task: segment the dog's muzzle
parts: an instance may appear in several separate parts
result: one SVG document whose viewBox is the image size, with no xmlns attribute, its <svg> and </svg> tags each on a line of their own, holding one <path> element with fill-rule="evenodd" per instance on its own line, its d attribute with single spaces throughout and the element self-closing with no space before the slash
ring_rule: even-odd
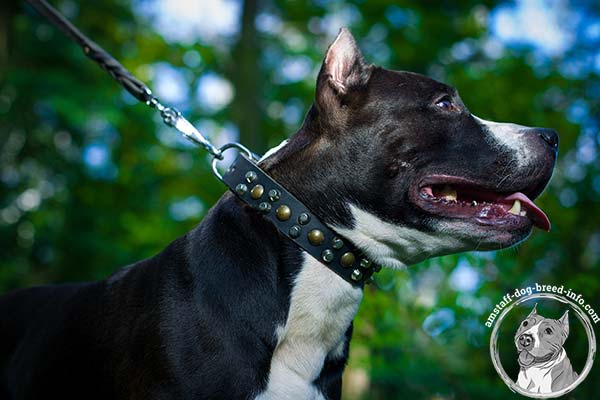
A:
<svg viewBox="0 0 600 400">
<path fill-rule="evenodd" d="M 524 334 L 520 336 L 518 340 L 519 344 L 525 349 L 530 349 L 528 348 L 532 347 L 534 340 L 531 334 Z"/>
</svg>

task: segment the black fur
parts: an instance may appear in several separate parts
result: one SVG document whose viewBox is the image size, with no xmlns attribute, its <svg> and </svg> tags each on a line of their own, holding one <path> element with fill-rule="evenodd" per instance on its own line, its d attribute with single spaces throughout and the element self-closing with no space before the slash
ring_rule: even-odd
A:
<svg viewBox="0 0 600 400">
<path fill-rule="evenodd" d="M 170 244 L 161 254 L 122 269 L 104 281 L 23 289 L 0 296 L 0 396 L 5 399 L 34 399 L 57 396 L 63 399 L 251 399 L 266 387 L 271 358 L 276 345 L 275 327 L 286 322 L 293 280 L 301 267 L 301 252 L 256 213 L 227 192 L 194 230 Z M 508 154 L 502 154 L 484 138 L 485 134 L 469 113 L 452 87 L 413 73 L 392 71 L 366 64 L 352 40 L 353 48 L 336 78 L 329 62 L 340 62 L 333 57 L 325 60 L 318 79 L 316 99 L 301 129 L 284 148 L 263 162 L 262 167 L 328 223 L 352 228 L 348 204 L 354 204 L 387 221 L 423 231 L 435 231 L 436 218 L 413 204 L 410 195 L 417 181 L 428 174 L 443 173 L 469 177 L 499 191 L 527 190 L 532 197 L 540 193 L 550 177 L 555 155 L 532 130 L 530 145 L 540 160 L 535 170 L 517 171 L 504 180 L 496 171 L 510 162 Z M 352 326 L 348 327 L 344 356 L 335 360 L 327 358 L 315 385 L 330 399 L 341 398 L 341 375 L 345 365 Z M 488 248 L 507 246 L 523 238 L 532 226 L 527 226 L 504 243 L 489 242 Z M 441 96 L 448 96 L 457 107 L 453 110 L 441 110 L 433 104 Z"/>
</svg>

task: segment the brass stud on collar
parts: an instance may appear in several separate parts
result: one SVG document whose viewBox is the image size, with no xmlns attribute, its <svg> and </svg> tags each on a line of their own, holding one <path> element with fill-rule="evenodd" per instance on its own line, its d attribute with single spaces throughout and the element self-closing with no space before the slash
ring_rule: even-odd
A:
<svg viewBox="0 0 600 400">
<path fill-rule="evenodd" d="M 301 232 L 301 227 L 297 225 L 293 225 L 289 230 L 288 233 L 291 238 L 298 238 Z"/>
<path fill-rule="evenodd" d="M 341 249 L 342 248 L 344 244 L 343 240 L 337 237 L 333 237 L 335 238 L 332 241 L 332 247 L 337 250 Z"/>
<path fill-rule="evenodd" d="M 329 249 L 325 249 L 321 254 L 321 256 L 324 262 L 328 263 L 332 261 L 334 257 L 334 253 Z"/>
<path fill-rule="evenodd" d="M 283 221 L 287 221 L 291 216 L 292 211 L 291 210 L 289 206 L 285 205 L 280 205 L 276 210 L 276 216 L 278 220 Z"/>
<path fill-rule="evenodd" d="M 247 185 L 243 184 L 244 183 L 240 183 L 235 187 L 235 191 L 239 196 L 243 196 L 246 193 L 248 189 Z"/>
<path fill-rule="evenodd" d="M 308 234 L 308 240 L 312 245 L 317 246 L 321 245 L 324 241 L 325 237 L 322 231 L 316 229 L 312 229 Z"/>
<path fill-rule="evenodd" d="M 351 252 L 347 252 L 342 255 L 340 259 L 340 263 L 343 267 L 347 268 L 352 267 L 355 261 L 355 255 Z"/>
<path fill-rule="evenodd" d="M 310 220 L 310 216 L 306 213 L 301 213 L 298 217 L 298 223 L 300 223 L 302 225 L 307 225 Z"/>
<path fill-rule="evenodd" d="M 360 262 L 360 267 L 367 269 L 371 267 L 372 264 L 370 260 L 363 258 Z"/>
<path fill-rule="evenodd" d="M 276 189 L 270 189 L 268 193 L 269 200 L 272 202 L 278 201 L 280 198 L 280 192 Z"/>
<path fill-rule="evenodd" d="M 255 171 L 249 171 L 245 174 L 245 178 L 247 182 L 247 183 L 251 183 L 255 181 L 258 177 Z"/>
<path fill-rule="evenodd" d="M 264 188 L 262 185 L 258 184 L 259 185 L 255 185 L 250 192 L 250 194 L 251 198 L 256 200 L 259 199 L 260 199 L 264 192 Z"/>
<path fill-rule="evenodd" d="M 270 203 L 265 202 L 261 202 L 258 207 L 259 211 L 263 212 L 264 213 L 268 213 L 271 209 L 272 207 Z"/>
<path fill-rule="evenodd" d="M 362 272 L 358 269 L 354 269 L 351 274 L 351 279 L 355 281 L 359 281 L 361 280 L 363 276 Z"/>
</svg>

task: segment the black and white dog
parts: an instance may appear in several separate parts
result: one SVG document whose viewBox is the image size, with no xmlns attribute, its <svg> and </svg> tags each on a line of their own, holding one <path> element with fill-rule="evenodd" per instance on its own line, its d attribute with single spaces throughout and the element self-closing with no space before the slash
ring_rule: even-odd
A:
<svg viewBox="0 0 600 400">
<path fill-rule="evenodd" d="M 173 242 L 160 254 L 127 267 L 100 282 L 38 287 L 15 291 L 0 297 L 0 397 L 4 399 L 35 399 L 56 396 L 65 399 L 339 399 L 354 316 L 364 293 L 347 282 L 281 235 L 271 223 L 227 192 L 194 230 Z M 299 131 L 285 144 L 268 153 L 259 165 L 334 229 L 379 264 L 395 269 L 431 257 L 474 249 L 487 250 L 506 248 L 526 238 L 534 225 L 549 230 L 548 218 L 531 200 L 540 194 L 551 177 L 558 148 L 556 131 L 485 121 L 470 114 L 453 88 L 419 74 L 393 71 L 366 64 L 349 32 L 343 29 L 328 50 L 318 77 L 315 101 Z"/>
</svg>

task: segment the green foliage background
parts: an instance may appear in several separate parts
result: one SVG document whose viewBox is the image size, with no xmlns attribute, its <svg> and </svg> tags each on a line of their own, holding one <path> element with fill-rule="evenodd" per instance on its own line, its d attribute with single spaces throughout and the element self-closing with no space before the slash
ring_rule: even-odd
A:
<svg viewBox="0 0 600 400">
<path fill-rule="evenodd" d="M 554 222 L 551 234 L 537 232 L 518 248 L 490 254 L 473 253 L 433 259 L 400 272 L 382 272 L 376 288 L 369 288 L 356 320 L 350 363 L 344 385 L 346 399 L 503 399 L 520 397 L 510 393 L 492 368 L 487 345 L 491 330 L 483 325 L 494 304 L 507 292 L 535 282 L 563 285 L 583 294 L 587 301 L 600 311 L 598 272 L 600 268 L 599 148 L 600 102 L 600 34 L 590 35 L 600 28 L 600 3 L 592 1 L 563 2 L 582 18 L 564 17 L 574 39 L 565 51 L 545 57 L 532 45 L 509 46 L 497 58 L 485 50 L 490 39 L 489 16 L 497 8 L 512 5 L 494 1 L 310 1 L 248 0 L 241 4 L 238 32 L 216 40 L 167 41 L 156 28 L 156 15 L 146 12 L 154 1 L 92 0 L 84 2 L 53 1 L 73 22 L 153 88 L 162 65 L 172 66 L 190 89 L 181 106 L 185 114 L 217 140 L 239 129 L 239 140 L 260 154 L 294 132 L 312 101 L 316 72 L 331 36 L 327 29 L 343 16 L 369 60 L 393 68 L 426 73 L 457 87 L 470 110 L 483 118 L 557 129 L 561 138 L 559 162 L 552 183 L 537 202 Z M 225 189 L 211 175 L 205 154 L 177 139 L 177 133 L 161 126 L 156 114 L 133 100 L 73 44 L 21 2 L 9 0 L 0 8 L 0 292 L 43 283 L 102 279 L 119 267 L 157 253 L 172 240 L 193 228 Z M 205 74 L 216 74 L 231 82 L 236 93 L 231 103 L 221 109 L 209 106 L 193 90 Z M 289 57 L 307 57 L 312 72 L 300 80 L 281 79 L 281 67 Z M 590 399 L 600 388 L 598 367 L 568 399 Z M 460 265 L 476 276 L 476 287 L 461 289 L 454 284 Z M 90 153 L 101 149 L 101 164 L 90 163 Z"/>
</svg>

